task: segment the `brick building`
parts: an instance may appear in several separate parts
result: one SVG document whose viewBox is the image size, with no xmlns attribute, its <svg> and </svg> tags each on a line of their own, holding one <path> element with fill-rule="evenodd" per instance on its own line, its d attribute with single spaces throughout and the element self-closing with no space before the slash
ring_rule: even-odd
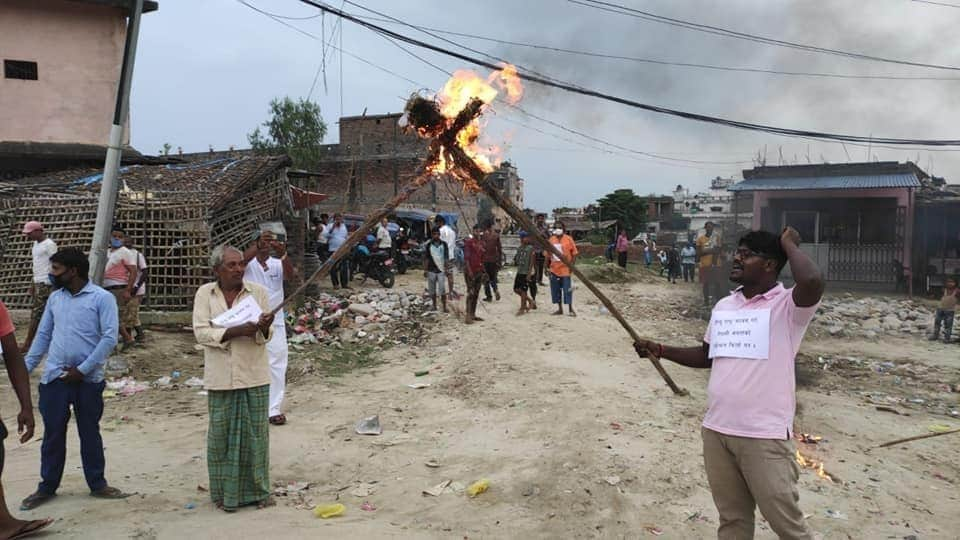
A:
<svg viewBox="0 0 960 540">
<path fill-rule="evenodd" d="M 322 163 L 314 171 L 290 172 L 290 183 L 303 189 L 328 195 L 324 202 L 314 207 L 314 211 L 330 213 L 341 211 L 358 214 L 366 214 L 382 206 L 416 175 L 426 153 L 427 142 L 411 133 L 404 133 L 396 124 L 401 113 L 344 117 L 339 120 L 339 144 L 324 145 L 325 156 Z M 427 184 L 413 194 L 403 207 L 418 208 L 460 214 L 471 224 L 475 222 L 480 205 L 478 195 L 464 193 L 454 181 L 441 181 Z M 510 198 L 523 209 L 523 184 L 512 165 L 506 163 L 495 174 Z"/>
<path fill-rule="evenodd" d="M 427 143 L 412 133 L 404 133 L 397 125 L 400 113 L 393 114 L 344 117 L 339 122 L 339 144 L 324 145 L 325 155 L 323 163 L 313 171 L 291 175 L 291 182 L 301 188 L 327 194 L 329 198 L 314 208 L 318 211 L 330 213 L 338 211 L 361 214 L 366 214 L 382 206 L 416 175 L 426 153 Z M 439 182 L 426 185 L 412 195 L 405 206 L 463 214 L 472 222 L 477 211 L 477 196 L 463 193 L 454 183 Z M 454 196 L 459 199 L 459 207 Z"/>
</svg>

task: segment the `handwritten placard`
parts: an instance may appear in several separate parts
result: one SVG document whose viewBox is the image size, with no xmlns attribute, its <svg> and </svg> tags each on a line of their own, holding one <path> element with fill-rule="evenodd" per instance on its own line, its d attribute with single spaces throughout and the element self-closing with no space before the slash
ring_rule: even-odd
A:
<svg viewBox="0 0 960 540">
<path fill-rule="evenodd" d="M 719 357 L 759 359 L 767 359 L 769 354 L 770 324 L 770 309 L 761 309 L 757 310 L 714 310 L 711 318 L 710 345 L 709 358 Z"/>
<path fill-rule="evenodd" d="M 257 323 L 262 311 L 254 298 L 248 295 L 230 309 L 211 320 L 213 326 L 224 328 L 230 328 L 243 325 L 248 322 Z"/>
</svg>

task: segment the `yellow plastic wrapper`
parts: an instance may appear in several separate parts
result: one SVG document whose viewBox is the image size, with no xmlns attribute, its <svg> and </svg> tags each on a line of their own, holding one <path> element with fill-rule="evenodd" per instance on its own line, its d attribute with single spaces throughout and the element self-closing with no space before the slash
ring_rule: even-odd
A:
<svg viewBox="0 0 960 540">
<path fill-rule="evenodd" d="M 344 514 L 346 509 L 344 505 L 339 503 L 334 504 L 320 505 L 315 507 L 314 512 L 315 516 L 324 519 L 340 516 Z"/>
<path fill-rule="evenodd" d="M 472 484 L 467 488 L 467 492 L 470 497 L 475 497 L 480 494 L 485 492 L 489 488 L 490 482 L 488 479 L 480 479 Z"/>
</svg>

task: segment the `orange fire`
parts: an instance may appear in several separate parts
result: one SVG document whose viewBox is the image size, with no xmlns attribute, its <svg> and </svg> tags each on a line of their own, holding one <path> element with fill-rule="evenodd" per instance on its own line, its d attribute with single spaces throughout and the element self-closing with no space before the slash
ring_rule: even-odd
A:
<svg viewBox="0 0 960 540">
<path fill-rule="evenodd" d="M 523 93 L 523 88 L 515 67 L 506 63 L 501 70 L 492 73 L 485 79 L 473 71 L 465 70 L 457 70 L 437 94 L 436 100 L 439 105 L 441 114 L 451 123 L 473 98 L 481 100 L 486 108 L 503 92 L 505 101 L 512 104 L 519 101 Z M 483 126 L 479 118 L 474 120 L 457 134 L 457 142 L 469 157 L 485 172 L 492 172 L 501 161 L 501 149 L 495 145 L 486 145 L 479 143 Z M 441 159 L 431 168 L 432 172 L 439 173 L 447 172 L 448 164 L 441 153 Z"/>
<path fill-rule="evenodd" d="M 824 465 L 822 461 L 818 461 L 802 454 L 799 449 L 796 452 L 796 461 L 800 467 L 814 470 L 819 477 L 832 482 L 835 480 L 824 470 Z"/>
</svg>

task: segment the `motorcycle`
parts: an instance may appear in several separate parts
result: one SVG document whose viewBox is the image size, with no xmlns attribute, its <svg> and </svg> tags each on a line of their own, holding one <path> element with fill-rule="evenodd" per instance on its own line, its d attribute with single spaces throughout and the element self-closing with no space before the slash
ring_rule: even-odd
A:
<svg viewBox="0 0 960 540">
<path fill-rule="evenodd" d="M 395 282 L 395 272 L 394 261 L 388 250 L 371 252 L 364 246 L 359 246 L 354 255 L 354 275 L 363 274 L 360 283 L 363 284 L 369 278 L 375 279 L 385 288 L 392 288 Z"/>
</svg>

